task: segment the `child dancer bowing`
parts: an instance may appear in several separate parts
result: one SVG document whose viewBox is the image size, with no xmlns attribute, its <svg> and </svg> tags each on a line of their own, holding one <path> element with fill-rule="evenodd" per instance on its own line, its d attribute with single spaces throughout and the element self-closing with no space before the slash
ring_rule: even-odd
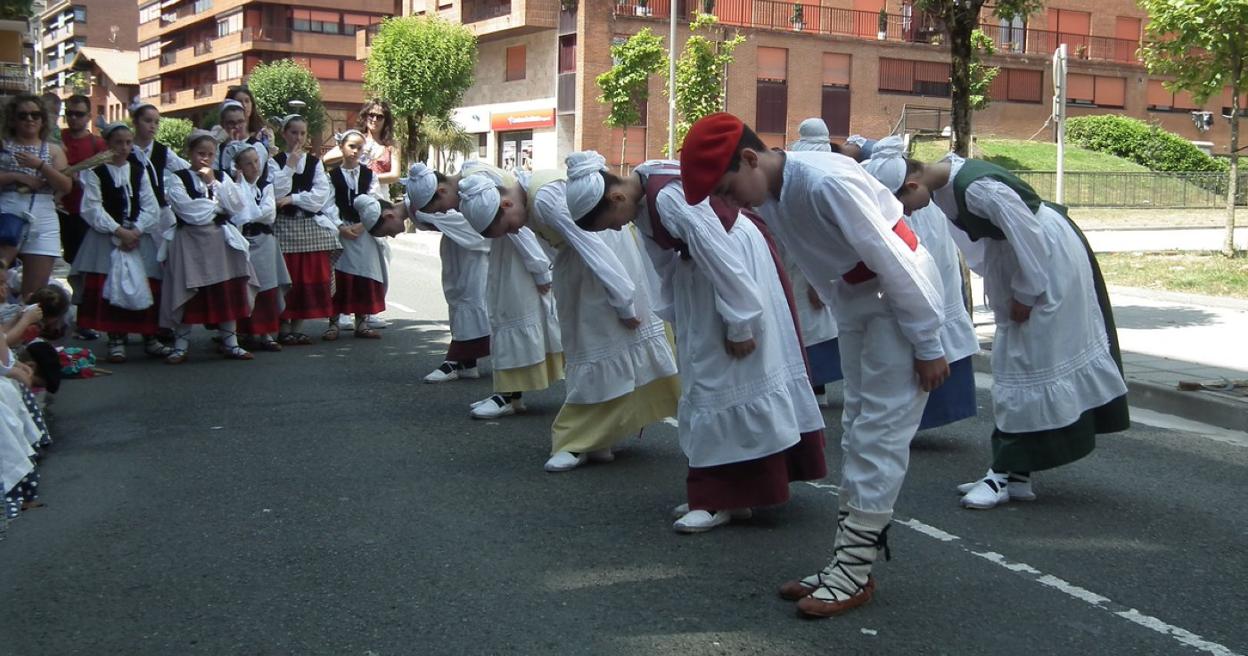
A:
<svg viewBox="0 0 1248 656">
<path fill-rule="evenodd" d="M 977 401 L 972 356 L 980 350 L 972 320 L 964 302 L 962 276 L 956 247 L 949 233 L 948 220 L 936 205 L 928 204 L 925 208 L 906 212 L 907 221 L 933 258 L 939 271 L 945 318 L 941 331 L 942 344 L 950 365 L 950 376 L 940 387 L 930 392 L 919 427 L 923 430 L 937 427 L 977 415 Z M 904 145 L 901 136 L 890 136 L 876 142 L 871 158 L 862 166 L 894 194 L 901 189 L 905 176 Z"/>
<path fill-rule="evenodd" d="M 182 364 L 187 360 L 191 325 L 215 324 L 220 332 L 222 354 L 229 360 L 252 360 L 253 355 L 239 345 L 235 331 L 236 321 L 250 316 L 257 290 L 254 270 L 249 261 L 249 244 L 231 220 L 227 208 L 219 202 L 222 179 L 213 167 L 216 145 L 207 132 L 197 131 L 188 137 L 188 153 L 191 159 L 191 167 L 169 174 L 166 181 L 166 193 L 177 224 L 166 262 L 167 276 L 163 286 L 162 310 L 165 323 L 175 331 L 174 349 L 165 360 L 170 365 Z M 230 149 L 236 158 L 238 152 L 253 150 L 250 146 L 240 143 Z"/>
<path fill-rule="evenodd" d="M 125 124 L 115 123 L 106 127 L 102 134 L 113 156 L 108 162 L 80 173 L 80 182 L 83 188 L 81 214 L 92 229 L 84 238 L 71 269 L 71 276 L 79 276 L 82 282 L 74 284 L 79 326 L 109 333 L 108 360 L 113 363 L 126 362 L 126 337 L 128 333 L 141 334 L 145 340 L 145 352 L 152 357 L 167 357 L 172 350 L 155 339 L 159 329 L 162 268 L 157 261 L 160 208 L 142 164 L 132 156 L 133 133 Z M 112 304 L 104 296 L 105 284 L 112 268 L 113 251 L 139 252 L 153 301 L 147 309 L 129 310 Z"/>
<path fill-rule="evenodd" d="M 555 300 L 552 294 L 550 264 L 531 230 L 523 225 L 527 214 L 523 190 L 517 185 L 501 188 L 492 175 L 474 174 L 462 179 L 459 185 L 460 209 L 471 226 L 483 235 L 504 209 L 517 218 L 509 223 L 505 237 L 492 240 L 487 287 L 487 300 L 492 331 L 495 394 L 472 405 L 471 416 L 477 419 L 491 419 L 514 414 L 525 409 L 521 398 L 522 392 L 546 389 L 552 383 L 564 377 L 564 362 Z"/>
<path fill-rule="evenodd" d="M 556 299 L 566 365 L 566 400 L 552 426 L 552 450 L 544 469 L 549 472 L 569 471 L 587 461 L 612 462 L 612 445 L 651 423 L 676 414 L 680 390 L 674 361 L 661 318 L 652 314 L 642 256 L 632 231 L 591 233 L 578 229 L 568 212 L 566 176 L 558 170 L 540 170 L 520 177 L 519 184 L 525 201 L 500 210 L 483 235 L 498 238 L 522 223 L 528 225 L 556 251 L 553 268 L 553 289 Z M 594 151 L 569 157 L 569 175 L 600 177 L 606 161 Z"/>
<path fill-rule="evenodd" d="M 312 342 L 302 331 L 304 319 L 327 318 L 332 314 L 331 279 L 332 272 L 330 258 L 332 252 L 341 249 L 339 234 L 345 227 L 336 223 L 322 211 L 333 198 L 333 188 L 320 161 L 313 155 L 304 151 L 307 129 L 307 120 L 299 115 L 289 115 L 282 120 L 281 129 L 286 151 L 275 156 L 273 161 L 279 169 L 274 175 L 277 216 L 274 229 L 291 278 L 291 287 L 286 296 L 279 341 L 282 345 L 306 345 Z M 329 342 L 338 338 L 338 326 L 332 322 L 322 337 Z"/>
<path fill-rule="evenodd" d="M 827 473 L 823 455 L 823 419 L 811 389 L 783 279 L 763 234 L 752 221 L 725 206 L 687 205 L 681 187 L 682 170 L 674 162 L 649 161 L 622 178 L 604 170 L 570 180 L 567 195 L 570 214 L 582 230 L 617 230 L 634 221 L 659 275 L 664 317 L 674 325 L 682 391 L 678 412 L 680 444 L 690 462 L 686 482 L 688 502 L 674 508 L 674 530 L 685 533 L 705 532 L 737 518 L 750 517 L 751 508 L 779 504 L 788 500 L 790 481 L 819 479 Z"/>
<path fill-rule="evenodd" d="M 231 222 L 239 228 L 249 244 L 249 259 L 255 272 L 258 290 L 250 316 L 238 320 L 238 333 L 245 336 L 256 348 L 274 352 L 282 350 L 282 346 L 273 338 L 280 328 L 280 316 L 285 306 L 285 295 L 291 284 L 290 276 L 273 231 L 276 214 L 273 184 L 265 177 L 267 155 L 259 149 L 249 147 L 233 157 L 234 179 L 228 176 L 223 179 L 218 201 L 231 217 Z"/>
<path fill-rule="evenodd" d="M 949 375 L 940 338 L 944 304 L 934 263 L 902 219 L 902 204 L 852 160 L 836 153 L 771 151 L 735 116 L 721 112 L 701 119 L 693 125 L 680 152 L 686 201 L 698 204 L 713 193 L 741 207 L 756 207 L 823 298 L 835 299 L 842 366 L 845 375 L 840 506 L 833 561 L 819 573 L 783 584 L 780 595 L 797 601 L 800 614 L 821 618 L 838 614 L 870 601 L 876 587 L 871 569 L 879 551 L 886 546 L 886 531 L 908 467 L 909 444 L 918 426 L 928 393 Z"/>
<path fill-rule="evenodd" d="M 979 252 L 967 258 L 983 278 L 996 325 L 992 351 L 994 430 L 992 437 L 993 462 L 984 479 L 960 486 L 963 508 L 987 509 L 1010 500 L 1033 500 L 1030 472 L 1058 467 L 1083 458 L 1095 448 L 1095 435 L 1126 430 L 1130 424 L 1125 384 L 1111 306 L 1095 256 L 1064 207 L 1043 201 L 1028 184 L 995 164 L 951 155 L 930 166 L 910 160 L 899 196 L 908 209 L 917 210 L 933 200 Z"/>
</svg>

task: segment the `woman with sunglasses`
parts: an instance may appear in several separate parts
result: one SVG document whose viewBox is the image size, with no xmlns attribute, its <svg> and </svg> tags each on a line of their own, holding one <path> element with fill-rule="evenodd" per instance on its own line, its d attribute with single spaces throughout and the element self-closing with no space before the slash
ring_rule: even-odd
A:
<svg viewBox="0 0 1248 656">
<path fill-rule="evenodd" d="M 379 185 L 385 186 L 398 182 L 403 166 L 394 147 L 393 135 L 394 119 L 388 104 L 378 100 L 373 100 L 366 103 L 359 114 L 356 128 L 365 135 L 365 145 L 362 152 L 361 163 L 369 168 L 376 174 Z"/>
<path fill-rule="evenodd" d="M 72 179 L 60 172 L 67 166 L 65 154 L 60 146 L 49 141 L 50 121 L 46 110 L 36 96 L 23 94 L 13 97 L 7 104 L 4 114 L 4 141 L 0 156 L 0 213 L 25 216 L 30 223 L 28 232 L 16 249 L 6 248 L 0 251 L 0 267 L 9 268 L 15 254 L 21 257 L 23 264 L 22 298 L 28 298 L 36 290 L 48 284 L 55 259 L 61 255 L 60 227 L 53 194 L 66 194 L 73 188 Z"/>
</svg>

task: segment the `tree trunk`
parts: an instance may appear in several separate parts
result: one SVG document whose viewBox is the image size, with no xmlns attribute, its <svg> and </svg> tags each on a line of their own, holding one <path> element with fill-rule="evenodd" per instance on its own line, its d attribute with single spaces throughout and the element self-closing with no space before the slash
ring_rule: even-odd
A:
<svg viewBox="0 0 1248 656">
<path fill-rule="evenodd" d="M 960 156 L 968 157 L 971 131 L 970 86 L 969 65 L 972 53 L 971 34 L 974 28 L 972 21 L 967 20 L 964 12 L 955 10 L 954 17 L 948 26 L 951 54 L 951 92 L 952 120 L 951 127 L 953 134 L 952 150 Z"/>
<path fill-rule="evenodd" d="M 1235 214 L 1238 191 L 1238 177 L 1239 119 L 1242 70 L 1237 65 L 1234 77 L 1235 83 L 1232 87 L 1230 138 L 1230 167 L 1227 202 L 1226 232 L 1222 252 L 1228 257 L 1233 257 L 1235 253 L 1234 235 L 1235 231 Z"/>
<path fill-rule="evenodd" d="M 620 175 L 625 176 L 627 133 L 628 125 L 622 127 L 621 155 L 620 162 Z"/>
<path fill-rule="evenodd" d="M 428 158 L 428 152 L 419 152 L 420 137 L 418 127 L 420 123 L 418 116 L 410 115 L 405 118 L 407 134 L 406 137 L 406 154 L 407 161 L 414 162 L 426 162 Z"/>
</svg>

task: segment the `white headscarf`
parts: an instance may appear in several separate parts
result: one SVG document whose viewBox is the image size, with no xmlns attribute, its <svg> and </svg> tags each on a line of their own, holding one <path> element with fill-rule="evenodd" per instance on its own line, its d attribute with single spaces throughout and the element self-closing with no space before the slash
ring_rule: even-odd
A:
<svg viewBox="0 0 1248 656">
<path fill-rule="evenodd" d="M 831 152 L 829 131 L 825 122 L 819 118 L 808 118 L 799 125 L 799 139 L 791 144 L 789 150 L 794 151 L 808 151 Z"/>
<path fill-rule="evenodd" d="M 284 131 L 291 122 L 297 120 L 305 120 L 304 117 L 298 114 L 289 114 L 282 118 L 279 123 L 281 131 Z"/>
<path fill-rule="evenodd" d="M 432 200 L 437 186 L 437 179 L 434 171 L 423 163 L 415 162 L 409 168 L 407 177 L 401 181 L 405 187 L 408 203 L 413 213 L 420 210 Z"/>
<path fill-rule="evenodd" d="M 367 136 L 357 129 L 349 129 L 344 132 L 335 134 L 335 141 L 340 145 L 344 143 L 346 139 L 353 135 L 360 136 L 362 139 L 367 140 Z"/>
<path fill-rule="evenodd" d="M 377 224 L 380 219 L 381 213 L 381 207 L 379 201 L 371 195 L 367 194 L 361 194 L 354 199 L 353 206 L 359 216 L 361 222 L 367 232 L 371 232 Z"/>
<path fill-rule="evenodd" d="M 459 183 L 460 211 L 469 223 L 477 232 L 482 233 L 489 227 L 497 215 L 501 205 L 501 195 L 495 181 L 488 176 L 480 175 L 473 175 L 461 179 Z"/>
<path fill-rule="evenodd" d="M 232 107 L 236 107 L 245 111 L 245 108 L 242 103 L 236 100 L 231 99 L 227 99 L 222 102 L 219 109 L 219 113 L 223 112 L 227 109 Z"/>
<path fill-rule="evenodd" d="M 894 135 L 877 141 L 874 146 L 871 158 L 861 165 L 894 194 L 900 190 L 905 181 L 907 167 L 905 160 L 905 152 L 903 140 L 900 135 Z"/>
<path fill-rule="evenodd" d="M 105 126 L 101 131 L 101 137 L 106 140 L 107 140 L 112 133 L 119 129 L 131 130 L 129 126 L 123 122 L 114 122 Z"/>
<path fill-rule="evenodd" d="M 222 160 L 229 163 L 230 169 L 236 169 L 239 155 L 249 149 L 256 151 L 258 156 L 258 166 L 262 171 L 268 160 L 268 153 L 266 148 L 261 144 L 250 144 L 245 141 L 238 140 L 230 142 L 226 145 L 222 154 Z"/>
<path fill-rule="evenodd" d="M 572 153 L 565 158 L 567 173 L 566 191 L 567 203 L 573 221 L 580 220 L 596 207 L 605 194 L 605 182 L 601 172 L 608 171 L 605 158 L 597 152 L 592 150 Z"/>
</svg>

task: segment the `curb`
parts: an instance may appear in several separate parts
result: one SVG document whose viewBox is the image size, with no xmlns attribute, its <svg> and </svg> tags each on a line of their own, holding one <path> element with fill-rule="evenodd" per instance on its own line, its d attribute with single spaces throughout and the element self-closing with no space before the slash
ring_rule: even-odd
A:
<svg viewBox="0 0 1248 656">
<path fill-rule="evenodd" d="M 1127 380 L 1129 405 L 1134 408 L 1140 408 L 1168 414 L 1192 421 L 1203 423 L 1231 430 L 1248 432 L 1248 404 L 1209 392 L 1193 392 L 1181 391 L 1169 386 L 1132 379 L 1128 375 Z M 991 375 L 989 351 L 973 355 L 974 371 Z"/>
</svg>

